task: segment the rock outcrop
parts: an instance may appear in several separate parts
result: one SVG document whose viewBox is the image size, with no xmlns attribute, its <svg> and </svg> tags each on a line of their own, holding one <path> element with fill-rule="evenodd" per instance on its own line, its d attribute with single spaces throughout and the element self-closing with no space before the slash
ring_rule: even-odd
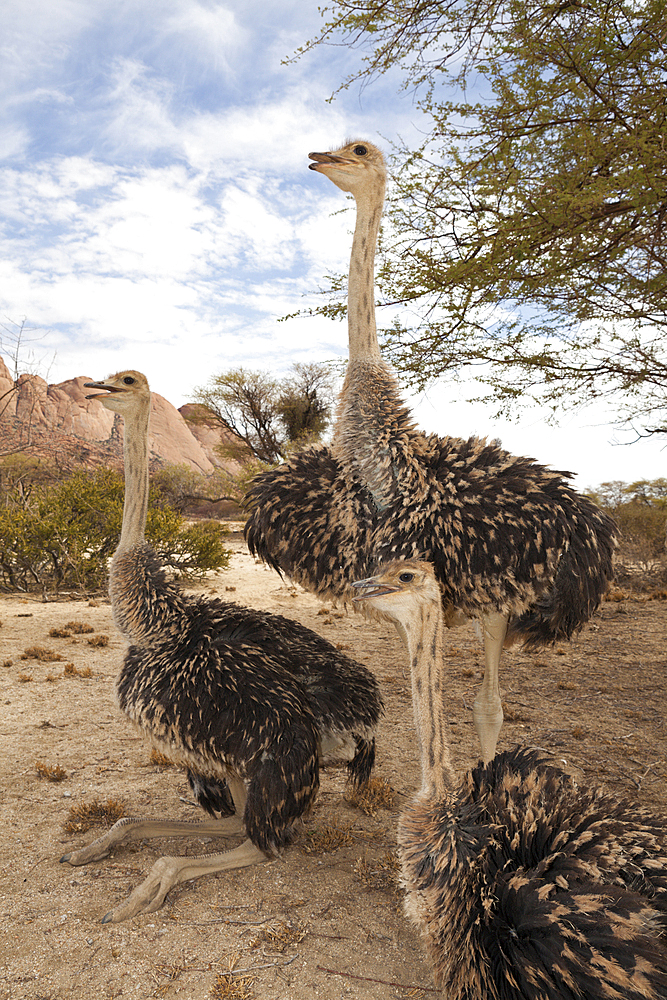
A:
<svg viewBox="0 0 667 1000">
<path fill-rule="evenodd" d="M 20 451 L 56 460 L 62 467 L 68 469 L 83 463 L 93 466 L 104 464 L 122 465 L 123 422 L 121 417 L 105 409 L 99 401 L 85 399 L 89 392 L 83 385 L 92 378 L 82 376 L 56 384 L 49 384 L 37 375 L 21 375 L 16 383 L 0 357 L 0 455 Z M 227 435 L 212 423 L 188 424 L 180 411 L 158 393 L 153 393 L 149 440 L 152 467 L 159 467 L 168 464 L 184 464 L 194 471 L 206 474 L 221 466 L 229 468 L 232 463 L 222 459 L 215 450 Z M 190 408 L 187 404 L 180 409 L 187 413 Z"/>
</svg>

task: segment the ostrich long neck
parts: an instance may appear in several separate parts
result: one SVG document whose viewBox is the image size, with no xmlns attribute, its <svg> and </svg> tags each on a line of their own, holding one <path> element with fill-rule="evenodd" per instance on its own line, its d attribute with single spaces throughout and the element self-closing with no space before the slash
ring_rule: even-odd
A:
<svg viewBox="0 0 667 1000">
<path fill-rule="evenodd" d="M 125 495 L 121 537 L 116 551 L 116 555 L 144 542 L 149 492 L 148 448 L 148 433 L 150 410 L 150 400 L 147 401 L 125 417 L 124 436 Z"/>
<path fill-rule="evenodd" d="M 384 200 L 384 181 L 378 177 L 376 182 L 371 188 L 360 191 L 356 198 L 357 210 L 350 262 L 348 288 L 348 329 L 350 366 L 359 361 L 382 362 L 377 336 L 374 299 L 374 268 L 375 254 Z"/>
<path fill-rule="evenodd" d="M 348 298 L 349 363 L 340 399 L 332 447 L 349 471 L 358 474 L 369 491 L 378 510 L 388 507 L 398 491 L 399 483 L 407 480 L 406 469 L 410 463 L 406 449 L 413 425 L 392 370 L 382 359 L 377 338 L 374 298 L 374 259 L 384 197 L 384 179 L 378 177 L 374 183 L 357 194 L 357 215 L 350 262 Z"/>
<path fill-rule="evenodd" d="M 445 685 L 443 651 L 443 638 L 444 626 L 440 599 L 429 604 L 419 604 L 419 615 L 414 617 L 408 625 L 398 623 L 398 630 L 407 645 L 411 670 L 413 709 L 421 756 L 422 784 L 421 792 L 431 797 L 435 796 L 442 797 L 453 784 L 455 776 L 452 763 L 447 723 L 445 718 L 443 700 Z"/>
</svg>

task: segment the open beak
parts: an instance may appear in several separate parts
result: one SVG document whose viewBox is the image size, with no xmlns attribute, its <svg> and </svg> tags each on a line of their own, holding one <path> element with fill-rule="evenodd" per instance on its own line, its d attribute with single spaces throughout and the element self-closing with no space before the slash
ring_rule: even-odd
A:
<svg viewBox="0 0 667 1000">
<path fill-rule="evenodd" d="M 350 165 L 350 161 L 344 158 L 328 152 L 324 153 L 312 152 L 308 154 L 309 158 L 316 161 L 315 163 L 310 163 L 308 168 L 316 171 L 320 171 L 327 166 L 336 166 L 343 167 Z"/>
<path fill-rule="evenodd" d="M 384 595 L 397 592 L 400 588 L 396 586 L 380 583 L 377 577 L 371 577 L 360 581 L 356 581 L 352 583 L 353 588 L 358 588 L 361 592 L 353 597 L 353 601 L 359 601 L 365 599 Z"/>
<path fill-rule="evenodd" d="M 98 398 L 105 395 L 105 393 L 113 393 L 125 391 L 118 387 L 106 384 L 102 382 L 90 382 L 88 383 L 84 383 L 84 387 L 104 390 L 103 392 L 99 392 L 88 395 L 84 398 L 89 399 Z"/>
</svg>

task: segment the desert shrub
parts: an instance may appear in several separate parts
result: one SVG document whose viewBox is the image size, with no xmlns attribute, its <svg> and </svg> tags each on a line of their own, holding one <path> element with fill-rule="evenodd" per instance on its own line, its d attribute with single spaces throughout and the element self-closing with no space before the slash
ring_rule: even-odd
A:
<svg viewBox="0 0 667 1000">
<path fill-rule="evenodd" d="M 5 492 L 0 510 L 0 586 L 7 590 L 57 590 L 65 588 L 87 591 L 100 588 L 106 581 L 108 560 L 119 541 L 122 519 L 124 486 L 121 474 L 109 468 L 92 471 L 81 470 L 54 485 L 35 485 L 28 496 L 18 488 Z M 221 544 L 226 530 L 220 525 L 193 534 L 181 515 L 169 505 L 159 491 L 151 488 L 146 529 L 147 538 L 165 564 L 190 576 L 227 565 L 228 555 Z"/>
<path fill-rule="evenodd" d="M 667 526 L 667 479 L 641 480 L 629 484 L 619 481 L 605 482 L 589 495 L 613 516 L 618 524 L 621 532 L 620 558 L 622 562 L 636 564 L 646 571 L 654 569 L 660 558 L 664 556 Z"/>
</svg>

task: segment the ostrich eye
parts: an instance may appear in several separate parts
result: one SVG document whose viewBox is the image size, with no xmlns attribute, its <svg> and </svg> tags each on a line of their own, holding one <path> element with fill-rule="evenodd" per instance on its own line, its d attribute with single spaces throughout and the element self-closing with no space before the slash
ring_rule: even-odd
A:
<svg viewBox="0 0 667 1000">
<path fill-rule="evenodd" d="M 130 385 L 134 384 L 136 380 L 132 377 L 131 376 L 128 376 L 124 377 L 123 382 L 126 385 Z"/>
<path fill-rule="evenodd" d="M 414 578 L 414 574 L 409 572 L 402 572 L 399 577 L 399 581 L 403 583 L 407 583 L 412 582 Z"/>
<path fill-rule="evenodd" d="M 367 155 L 368 151 L 366 147 L 362 145 L 356 145 L 353 151 L 357 156 L 363 156 Z"/>
</svg>

